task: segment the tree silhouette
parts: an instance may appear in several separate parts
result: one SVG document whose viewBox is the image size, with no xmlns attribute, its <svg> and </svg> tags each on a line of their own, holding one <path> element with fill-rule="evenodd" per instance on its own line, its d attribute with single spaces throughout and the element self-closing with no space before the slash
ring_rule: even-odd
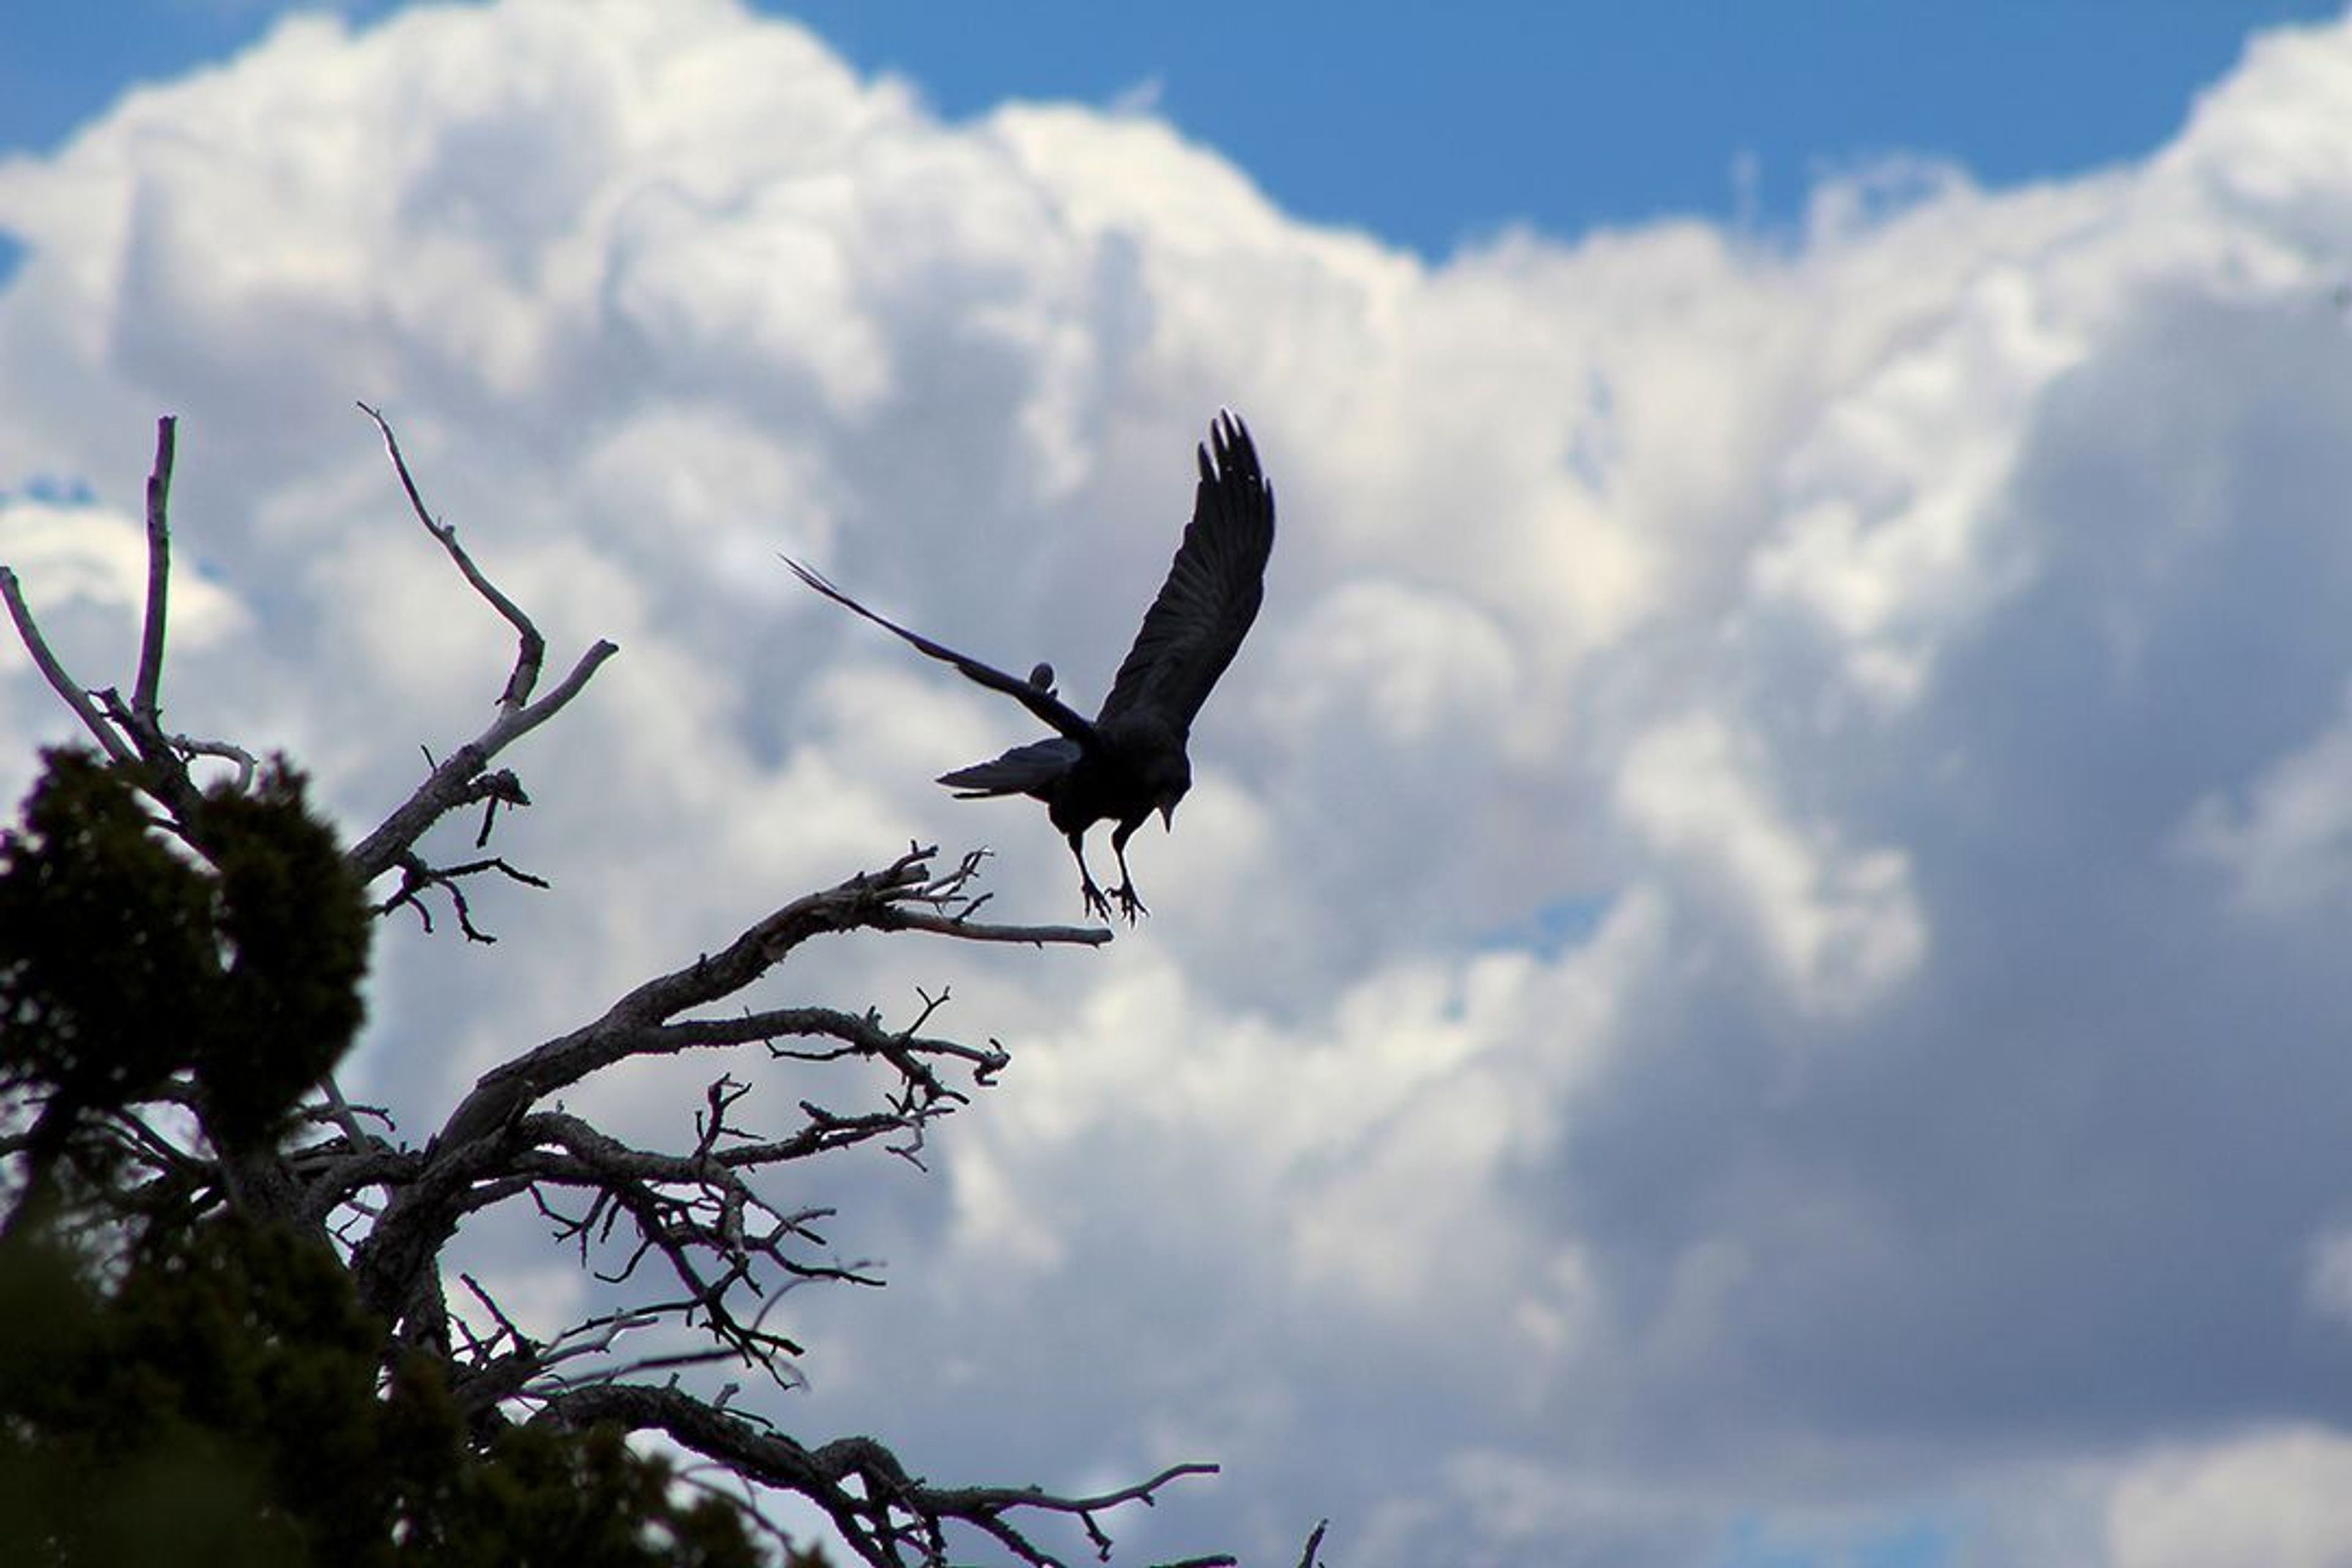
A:
<svg viewBox="0 0 2352 1568">
<path fill-rule="evenodd" d="M 1027 1487 L 931 1485 L 867 1436 L 810 1444 L 678 1374 L 725 1364 L 789 1386 L 799 1348 L 772 1320 L 778 1298 L 805 1281 L 874 1280 L 838 1262 L 818 1230 L 830 1213 L 779 1204 L 762 1180 L 779 1169 L 870 1142 L 915 1159 L 936 1123 L 995 1081 L 1007 1052 L 927 1033 L 936 1001 L 906 1026 L 822 1005 L 747 1007 L 738 997 L 804 942 L 858 931 L 1034 945 L 1108 942 L 1108 931 L 980 921 L 977 853 L 947 867 L 924 847 L 765 911 L 723 944 L 628 989 L 600 1012 L 487 1071 L 421 1142 L 341 1092 L 333 1070 L 362 1026 L 359 989 L 374 921 L 410 910 L 431 931 L 436 908 L 478 941 L 466 889 L 483 875 L 545 884 L 488 851 L 499 812 L 530 804 L 502 754 L 580 695 L 615 647 L 599 640 L 542 691 L 545 639 L 428 510 L 388 423 L 369 408 L 413 514 L 518 639 L 494 716 L 347 850 L 311 807 L 291 763 L 165 731 L 161 711 L 175 422 L 162 420 L 148 494 L 149 592 L 131 696 L 75 682 L 45 640 L 13 571 L 0 566 L 0 591 L 27 651 L 96 748 L 51 752 L 0 863 L 0 1538 L 32 1542 L 31 1563 L 712 1564 L 761 1562 L 763 1538 L 806 1568 L 766 1510 L 775 1493 L 806 1499 L 866 1563 L 938 1563 L 975 1540 L 1028 1564 L 1058 1563 L 1050 1542 L 1066 1535 L 1109 1557 L 1104 1515 L 1214 1466 L 1185 1464 L 1105 1494 L 1066 1498 Z M 625 1061 L 709 1049 L 754 1052 L 763 1068 L 859 1061 L 888 1087 L 853 1110 L 802 1100 L 792 1126 L 742 1126 L 746 1082 L 722 1070 L 707 1084 L 690 1147 L 634 1147 L 557 1099 Z M 462 1222 L 531 1205 L 554 1239 L 624 1293 L 621 1303 L 549 1336 L 528 1332 L 445 1254 Z M 436 861 L 419 847 L 429 827 L 480 807 L 474 859 Z M 675 1466 L 629 1440 L 658 1437 L 686 1459 Z"/>
</svg>

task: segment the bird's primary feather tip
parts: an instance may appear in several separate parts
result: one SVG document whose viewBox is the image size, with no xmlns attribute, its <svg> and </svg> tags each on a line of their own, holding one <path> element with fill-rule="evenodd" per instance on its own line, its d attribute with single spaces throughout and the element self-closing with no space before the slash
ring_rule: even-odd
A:
<svg viewBox="0 0 2352 1568">
<path fill-rule="evenodd" d="M 1265 485 L 1252 438 L 1244 423 L 1229 407 L 1221 406 L 1212 423 L 1209 440 L 1196 447 L 1202 479 L 1213 484 L 1237 474 Z"/>
</svg>

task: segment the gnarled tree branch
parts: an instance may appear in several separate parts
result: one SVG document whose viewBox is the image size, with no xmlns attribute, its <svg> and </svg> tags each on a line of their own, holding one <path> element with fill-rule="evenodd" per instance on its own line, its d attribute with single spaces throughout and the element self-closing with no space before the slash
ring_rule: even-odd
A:
<svg viewBox="0 0 2352 1568">
<path fill-rule="evenodd" d="M 1022 1515 L 1061 1515 L 1077 1519 L 1097 1555 L 1108 1559 L 1112 1543 L 1095 1516 L 1132 1501 L 1151 1505 L 1159 1492 L 1181 1478 L 1218 1473 L 1213 1464 L 1171 1466 L 1147 1481 L 1089 1497 L 1063 1497 L 1034 1488 L 940 1488 L 909 1475 L 891 1449 L 869 1436 L 844 1437 L 814 1449 L 670 1387 L 606 1386 L 573 1390 L 547 1400 L 533 1420 L 576 1428 L 614 1421 L 633 1431 L 656 1431 L 762 1485 L 797 1494 L 820 1507 L 859 1556 L 881 1568 L 947 1563 L 947 1526 L 957 1523 L 984 1534 L 1034 1568 L 1067 1568 L 1029 1537 Z M 1221 1554 L 1163 1568 L 1230 1568 L 1237 1560 Z"/>
</svg>

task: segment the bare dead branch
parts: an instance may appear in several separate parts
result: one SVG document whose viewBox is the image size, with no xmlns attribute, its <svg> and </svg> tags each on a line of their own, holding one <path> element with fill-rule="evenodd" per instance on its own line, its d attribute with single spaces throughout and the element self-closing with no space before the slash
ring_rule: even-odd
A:
<svg viewBox="0 0 2352 1568">
<path fill-rule="evenodd" d="M 173 738 L 172 744 L 185 758 L 206 756 L 233 763 L 237 770 L 234 789 L 240 794 L 248 793 L 260 765 L 258 760 L 244 749 L 226 742 L 199 740 L 179 735 Z"/>
<path fill-rule="evenodd" d="M 666 1311 L 685 1311 L 746 1363 L 778 1376 L 778 1357 L 801 1354 L 800 1346 L 759 1326 L 772 1300 L 761 1278 L 878 1284 L 856 1266 L 821 1260 L 800 1250 L 825 1244 L 812 1226 L 832 1212 L 819 1207 L 785 1212 L 768 1201 L 744 1179 L 747 1172 L 876 1135 L 880 1128 L 806 1139 L 799 1148 L 763 1143 L 729 1151 L 676 1154 L 632 1148 L 574 1116 L 545 1112 L 524 1119 L 517 1138 L 527 1146 L 506 1162 L 505 1171 L 534 1186 L 541 1212 L 556 1221 L 556 1239 L 575 1244 L 587 1263 L 591 1242 L 609 1243 L 614 1223 L 625 1215 L 635 1234 L 618 1268 L 599 1272 L 610 1283 L 624 1281 L 648 1258 L 659 1257 L 688 1294 Z M 541 1188 L 572 1188 L 590 1194 L 589 1206 L 577 1215 L 562 1215 Z"/>
<path fill-rule="evenodd" d="M 1038 926 L 1013 926 L 983 924 L 945 918 L 918 910 L 898 910 L 885 924 L 877 924 L 877 929 L 921 931 L 972 942 L 1022 944 L 1041 947 L 1050 944 L 1101 945 L 1113 940 L 1115 933 L 1106 927 Z"/>
<path fill-rule="evenodd" d="M 696 1019 L 650 1027 L 640 1036 L 642 1054 L 756 1042 L 770 1044 L 772 1058 L 815 1061 L 834 1060 L 847 1055 L 871 1055 L 889 1058 L 902 1054 L 951 1058 L 968 1062 L 984 1081 L 1009 1064 L 1010 1056 L 999 1047 L 980 1048 L 951 1039 L 914 1035 L 920 1022 L 898 1031 L 885 1030 L 872 1014 L 852 1015 L 824 1007 L 793 1007 L 768 1010 L 729 1018 Z M 774 1045 L 775 1040 L 793 1038 L 832 1038 L 842 1043 L 835 1048 L 803 1050 Z"/>
<path fill-rule="evenodd" d="M 20 637 L 48 683 L 115 763 L 147 763 L 141 785 L 162 805 L 175 829 L 186 838 L 187 816 L 197 793 L 187 776 L 186 762 L 198 755 L 215 756 L 237 764 L 236 789 L 248 790 L 259 764 L 248 751 L 224 742 L 199 741 L 168 734 L 162 726 L 159 691 L 165 650 L 170 567 L 169 493 L 175 450 L 176 419 L 167 415 L 158 420 L 155 457 L 146 487 L 147 579 L 139 660 L 131 698 L 126 702 L 114 689 L 87 689 L 72 679 L 41 635 L 13 572 L 0 566 L 0 597 L 5 597 Z"/>
<path fill-rule="evenodd" d="M 546 880 L 522 871 L 498 857 L 449 867 L 433 868 L 413 853 L 404 853 L 397 861 L 404 877 L 399 889 L 372 908 L 379 917 L 404 906 L 415 908 L 426 933 L 434 930 L 432 916 L 421 895 L 436 887 L 448 898 L 458 919 L 461 930 L 467 941 L 487 945 L 495 943 L 498 938 L 480 930 L 472 921 L 461 879 L 494 871 L 522 884 L 542 889 L 551 886 Z"/>
<path fill-rule="evenodd" d="M 545 640 L 526 613 L 486 577 L 458 542 L 455 527 L 438 522 L 431 515 L 414 479 L 391 426 L 377 409 L 362 401 L 358 405 L 377 426 L 415 515 L 429 533 L 443 546 L 470 585 L 517 630 L 519 643 L 517 660 L 498 702 L 501 710 L 520 709 L 535 687 L 545 656 Z"/>
<path fill-rule="evenodd" d="M 475 784 L 474 792 L 485 805 L 482 819 L 475 839 L 475 847 L 479 848 L 487 846 L 493 831 L 499 806 L 526 807 L 532 803 L 517 776 L 509 769 L 482 775 Z"/>
<path fill-rule="evenodd" d="M 5 599 L 19 637 L 45 679 L 115 763 L 127 763 L 135 760 L 136 752 L 102 716 L 87 690 L 73 680 L 47 643 L 24 598 L 19 582 L 12 569 L 0 565 L 0 597 Z"/>
<path fill-rule="evenodd" d="M 481 1306 L 490 1314 L 501 1335 L 516 1345 L 527 1348 L 535 1348 L 531 1340 L 512 1321 L 498 1304 L 496 1300 L 470 1272 L 461 1272 L 460 1280 Z"/>
<path fill-rule="evenodd" d="M 601 639 L 591 647 L 562 681 L 538 700 L 517 709 L 504 710 L 481 733 L 434 769 L 424 784 L 348 855 L 363 881 L 372 881 L 392 867 L 442 816 L 488 796 L 477 787 L 477 781 L 493 757 L 569 704 L 602 663 L 619 651 L 617 644 Z"/>
<path fill-rule="evenodd" d="M 934 881 L 928 866 L 937 849 L 917 846 L 881 871 L 857 874 L 833 887 L 795 899 L 746 930 L 724 950 L 642 984 L 615 1002 L 596 1022 L 542 1045 L 486 1075 L 442 1131 L 442 1140 L 504 1120 L 504 1108 L 540 1099 L 625 1057 L 803 1034 L 825 1034 L 876 1049 L 892 1039 L 845 1015 L 819 1009 L 793 1009 L 740 1018 L 668 1023 L 677 1015 L 723 1000 L 750 985 L 805 941 L 821 934 L 859 930 L 918 929 L 905 919 L 910 903 L 941 915 L 940 933 L 964 937 L 993 929 L 956 921 L 951 905 L 970 878 L 968 868 Z M 1029 928 L 1023 939 L 1093 945 L 1110 932 L 1082 930 L 1060 936 L 1047 928 Z M 1003 1066 L 1002 1055 L 939 1041 L 940 1050 L 994 1071 Z"/>
<path fill-rule="evenodd" d="M 823 1510 L 853 1551 L 875 1568 L 902 1568 L 946 1562 L 946 1528 L 952 1523 L 982 1532 L 1034 1568 L 1066 1568 L 1026 1533 L 1036 1527 L 1023 1516 L 1058 1515 L 1077 1520 L 1097 1555 L 1107 1557 L 1112 1542 L 1095 1516 L 1130 1503 L 1154 1504 L 1157 1494 L 1180 1479 L 1218 1473 L 1214 1464 L 1177 1464 L 1134 1486 L 1085 1497 L 1063 1497 L 1034 1488 L 936 1488 L 908 1474 L 893 1451 L 869 1436 L 845 1437 L 814 1449 L 674 1388 L 621 1384 L 577 1389 L 549 1399 L 531 1420 L 574 1429 L 613 1421 L 632 1431 L 655 1432 L 761 1485 L 800 1495 Z M 1219 1556 L 1190 1559 L 1182 1568 L 1232 1568 L 1235 1558 Z"/>
<path fill-rule="evenodd" d="M 546 641 L 527 614 L 488 579 L 457 541 L 456 530 L 433 519 L 389 423 L 378 409 L 362 402 L 359 406 L 377 426 L 414 515 L 450 557 L 468 584 L 516 630 L 518 656 L 497 701 L 498 715 L 487 729 L 433 768 L 425 782 L 349 854 L 363 882 L 371 882 L 398 863 L 433 825 L 450 813 L 476 802 L 489 802 L 476 847 L 486 844 L 497 805 L 529 805 L 528 796 L 510 773 L 482 777 L 492 760 L 508 746 L 557 713 L 575 697 L 604 661 L 618 651 L 616 644 L 601 638 L 589 648 L 558 685 L 536 701 L 530 700 L 543 667 Z"/>
<path fill-rule="evenodd" d="M 397 1320 L 436 1310 L 422 1277 L 464 1215 L 529 1192 L 565 1237 L 583 1247 L 614 1241 L 613 1226 L 626 1218 L 630 1240 L 610 1278 L 627 1279 L 646 1258 L 657 1256 L 688 1292 L 687 1305 L 702 1326 L 753 1364 L 772 1368 L 790 1343 L 756 1328 L 761 1277 L 869 1281 L 857 1268 L 809 1254 L 806 1218 L 764 1207 L 743 1180 L 744 1173 L 872 1140 L 919 1164 L 929 1122 L 969 1100 L 940 1075 L 942 1065 L 960 1065 L 984 1086 L 1007 1064 L 1004 1049 L 884 1027 L 877 1017 L 821 1008 L 774 1009 L 727 1017 L 678 1017 L 739 993 L 814 934 L 889 928 L 908 906 L 937 915 L 950 934 L 967 932 L 976 853 L 942 876 L 931 875 L 933 850 L 917 845 L 888 867 L 796 900 L 751 926 L 723 951 L 640 985 L 614 1003 L 600 1018 L 494 1068 L 454 1110 L 354 1253 L 353 1268 L 370 1308 Z M 778 1058 L 820 1062 L 858 1057 L 891 1068 L 898 1083 L 879 1109 L 842 1115 L 803 1099 L 801 1127 L 781 1137 L 753 1137 L 728 1126 L 728 1112 L 742 1097 L 714 1084 L 691 1155 L 631 1150 L 573 1118 L 533 1107 L 624 1058 L 757 1043 Z M 586 1194 L 587 1208 L 563 1215 L 547 1194 L 566 1188 Z M 919 1024 L 947 999 L 926 995 Z M 827 1041 L 814 1049 L 781 1043 L 793 1038 Z"/>
<path fill-rule="evenodd" d="M 132 712 L 145 727 L 161 733 L 159 690 L 164 652 L 169 560 L 168 498 L 175 452 L 176 417 L 165 415 L 158 420 L 154 459 L 147 483 L 145 516 L 148 553 L 148 577 L 140 656 L 131 707 Z"/>
<path fill-rule="evenodd" d="M 346 1149 L 355 1152 L 381 1146 L 381 1142 L 362 1127 L 359 1119 L 360 1112 L 373 1115 L 389 1129 L 392 1124 L 390 1115 L 380 1108 L 369 1107 L 353 1108 L 346 1100 L 334 1075 L 331 1071 L 319 1082 L 321 1104 L 308 1108 L 307 1113 L 313 1119 L 330 1122 L 342 1131 Z"/>
<path fill-rule="evenodd" d="M 807 1123 L 793 1136 L 712 1152 L 710 1169 L 740 1168 L 796 1158 L 872 1137 L 906 1134 L 898 1152 L 914 1158 L 925 1122 L 963 1099 L 939 1078 L 931 1060 L 961 1060 L 984 1080 L 1005 1065 L 1003 1052 L 884 1030 L 875 1020 L 826 1010 L 793 1009 L 735 1018 L 677 1020 L 677 1015 L 723 1000 L 749 985 L 811 936 L 862 929 L 889 930 L 908 903 L 939 915 L 952 935 L 971 929 L 955 919 L 972 900 L 968 887 L 981 857 L 969 855 L 954 871 L 934 879 L 929 867 L 936 850 L 916 846 L 888 867 L 793 900 L 746 930 L 724 950 L 635 988 L 592 1023 L 528 1051 L 486 1074 L 453 1110 L 409 1181 L 394 1193 L 352 1263 L 370 1308 L 397 1320 L 425 1303 L 420 1277 L 464 1215 L 555 1172 L 530 1162 L 545 1155 L 539 1143 L 561 1124 L 529 1113 L 535 1104 L 622 1058 L 800 1035 L 827 1037 L 895 1068 L 904 1087 L 884 1111 L 842 1118 L 803 1101 Z M 605 1208 L 625 1203 L 646 1234 L 661 1235 L 658 1203 L 635 1191 L 602 1192 Z"/>
<path fill-rule="evenodd" d="M 1108 927 L 1011 926 L 983 924 L 971 918 L 994 895 L 967 892 L 990 852 L 984 848 L 968 851 L 956 868 L 931 879 L 920 898 L 898 906 L 890 929 L 921 930 L 976 942 L 1013 942 L 1042 947 L 1047 943 L 1100 945 L 1114 940 Z"/>
<path fill-rule="evenodd" d="M 92 694 L 102 711 L 131 742 L 145 768 L 138 777 L 142 789 L 160 804 L 173 831 L 201 853 L 203 847 L 189 828 L 198 794 L 187 768 L 187 754 L 175 738 L 166 735 L 158 725 L 137 713 L 114 687 L 108 687 Z"/>
</svg>

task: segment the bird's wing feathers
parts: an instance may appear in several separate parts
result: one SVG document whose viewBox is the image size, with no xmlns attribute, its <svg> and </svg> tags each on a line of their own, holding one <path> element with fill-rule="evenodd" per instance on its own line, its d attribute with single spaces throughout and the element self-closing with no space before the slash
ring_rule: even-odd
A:
<svg viewBox="0 0 2352 1568">
<path fill-rule="evenodd" d="M 953 787 L 966 797 L 1032 793 L 1050 786 L 1077 763 L 1082 748 L 1066 737 L 1055 736 L 1011 749 L 993 759 L 940 775 L 936 782 Z"/>
<path fill-rule="evenodd" d="M 1120 668 L 1096 722 L 1102 724 L 1128 713 L 1151 710 L 1181 730 L 1187 727 L 1232 659 L 1258 611 L 1275 531 L 1274 499 L 1245 426 L 1227 411 L 1212 426 L 1211 442 L 1197 452 L 1200 473 L 1194 510 L 1166 578 Z"/>
<path fill-rule="evenodd" d="M 1092 744 L 1095 728 L 1081 715 L 1037 686 L 971 658 L 887 619 L 849 596 L 816 571 L 786 556 L 783 561 L 806 585 L 850 610 L 888 630 L 929 657 L 951 665 L 974 682 L 1012 696 L 1045 722 L 1083 746 Z"/>
</svg>

